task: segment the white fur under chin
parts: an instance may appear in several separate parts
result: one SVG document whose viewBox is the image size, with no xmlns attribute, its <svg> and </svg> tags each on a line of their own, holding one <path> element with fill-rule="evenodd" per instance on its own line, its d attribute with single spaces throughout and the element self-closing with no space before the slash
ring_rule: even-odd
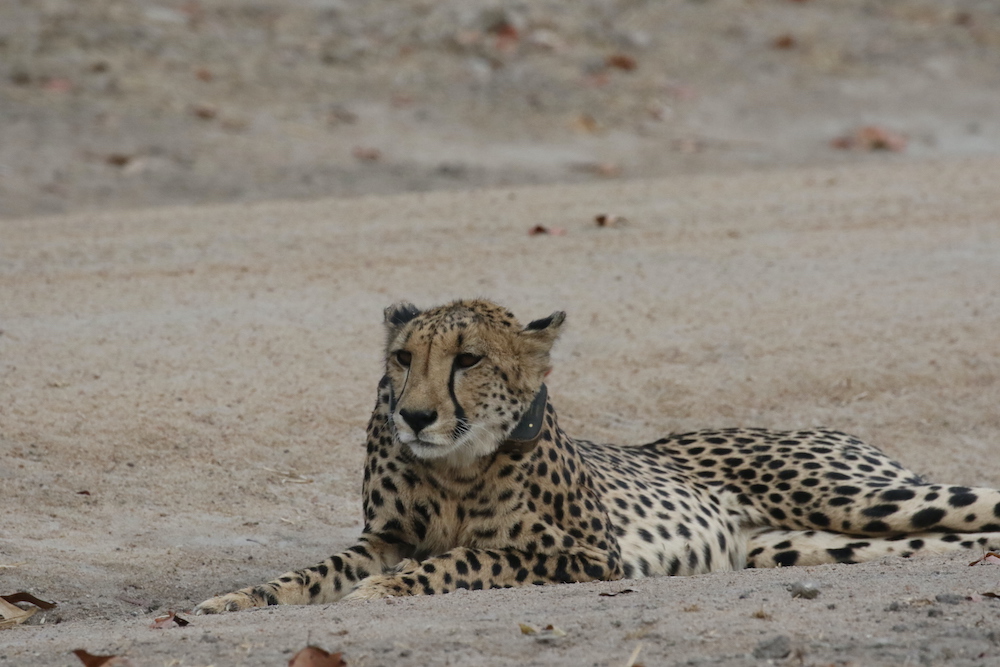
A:
<svg viewBox="0 0 1000 667">
<path fill-rule="evenodd" d="M 406 427 L 401 428 L 398 422 L 394 419 L 397 440 L 410 448 L 414 455 L 421 459 L 438 462 L 454 468 L 467 468 L 481 458 L 492 454 L 501 442 L 492 431 L 483 425 L 466 423 L 461 436 L 455 440 L 436 434 L 431 434 L 424 438 L 418 438 Z"/>
</svg>

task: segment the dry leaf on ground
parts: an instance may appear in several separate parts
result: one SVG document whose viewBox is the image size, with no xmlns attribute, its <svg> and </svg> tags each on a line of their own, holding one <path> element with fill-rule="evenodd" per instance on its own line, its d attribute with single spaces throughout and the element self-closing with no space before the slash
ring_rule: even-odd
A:
<svg viewBox="0 0 1000 667">
<path fill-rule="evenodd" d="M 0 628 L 7 628 L 23 623 L 40 609 L 50 609 L 56 606 L 54 603 L 43 601 L 28 593 L 22 591 L 14 594 L 0 596 Z M 24 602 L 32 604 L 33 608 L 25 609 L 15 605 L 19 602 Z"/>
<path fill-rule="evenodd" d="M 831 147 L 847 150 L 887 151 L 898 152 L 905 150 L 907 143 L 906 137 L 899 133 L 877 126 L 864 126 L 849 135 L 836 138 L 831 141 Z"/>
<path fill-rule="evenodd" d="M 555 227 L 550 228 L 543 225 L 536 225 L 530 229 L 528 233 L 530 236 L 541 235 L 546 235 L 561 236 L 566 234 L 565 228 Z"/>
<path fill-rule="evenodd" d="M 72 652 L 79 658 L 85 667 L 133 667 L 134 663 L 126 657 L 112 655 L 110 656 L 103 656 L 93 655 L 82 649 L 77 649 Z"/>
<path fill-rule="evenodd" d="M 1000 564 L 1000 554 L 990 551 L 992 552 L 988 552 L 981 557 L 977 559 L 969 564 L 970 566 L 974 566 L 978 564 Z"/>
<path fill-rule="evenodd" d="M 31 609 L 24 609 L 0 599 L 0 628 L 8 628 L 23 623 L 35 613 L 37 612 L 37 608 Z"/>
<path fill-rule="evenodd" d="M 289 661 L 289 667 L 346 667 L 347 663 L 343 659 L 341 653 L 330 653 L 323 649 L 316 646 L 308 646 L 295 654 Z"/>
<path fill-rule="evenodd" d="M 601 127 L 597 120 L 590 114 L 583 113 L 573 119 L 572 126 L 578 131 L 584 133 L 593 134 L 601 131 Z"/>
<path fill-rule="evenodd" d="M 122 153 L 112 153 L 105 156 L 104 159 L 107 164 L 117 167 L 124 167 L 134 160 L 134 156 Z M 89 491 L 81 491 L 77 493 L 89 495 Z"/>
<path fill-rule="evenodd" d="M 634 71 L 638 66 L 637 60 L 631 56 L 624 54 L 614 54 L 607 57 L 605 63 L 607 67 L 619 69 L 626 71 Z"/>
<path fill-rule="evenodd" d="M 355 146 L 351 152 L 353 157 L 359 161 L 372 162 L 379 161 L 383 155 L 379 149 L 373 147 Z"/>
<path fill-rule="evenodd" d="M 200 119 L 205 120 L 214 120 L 218 114 L 218 109 L 214 106 L 207 104 L 198 104 L 191 107 L 191 112 Z"/>
<path fill-rule="evenodd" d="M 600 214 L 594 217 L 595 222 L 598 227 L 618 227 L 625 226 L 628 222 L 626 218 L 619 215 Z"/>
<path fill-rule="evenodd" d="M 172 611 L 168 611 L 166 614 L 156 617 L 149 627 L 152 629 L 167 629 L 186 626 L 190 624 L 190 622 L 177 615 Z"/>
<path fill-rule="evenodd" d="M 63 93 L 72 91 L 74 87 L 73 83 L 70 79 L 58 77 L 47 80 L 42 86 L 44 90 Z"/>
<path fill-rule="evenodd" d="M 11 603 L 26 602 L 32 604 L 41 609 L 46 610 L 51 609 L 57 606 L 56 603 L 45 601 L 38 598 L 27 592 L 22 591 L 13 594 L 0 596 L 4 600 Z"/>
<path fill-rule="evenodd" d="M 794 48 L 797 44 L 796 39 L 790 34 L 786 33 L 775 38 L 772 42 L 772 47 L 776 49 L 785 50 Z"/>
</svg>

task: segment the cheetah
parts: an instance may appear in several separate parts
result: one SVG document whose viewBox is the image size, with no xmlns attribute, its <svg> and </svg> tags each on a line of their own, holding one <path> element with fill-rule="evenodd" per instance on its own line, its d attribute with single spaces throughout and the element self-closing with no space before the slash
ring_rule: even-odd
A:
<svg viewBox="0 0 1000 667">
<path fill-rule="evenodd" d="M 570 437 L 560 427 L 544 381 L 550 369 L 550 351 L 566 318 L 560 311 L 522 326 L 507 309 L 484 300 L 464 300 L 423 311 L 406 302 L 386 308 L 385 370 L 368 428 L 363 487 L 364 531 L 356 544 L 312 567 L 288 573 L 268 583 L 212 598 L 197 606 L 197 613 L 215 613 L 268 605 L 317 603 L 543 584 L 704 573 L 744 568 L 862 562 L 893 554 L 905 557 L 974 548 L 1000 549 L 1000 490 L 928 483 L 874 447 L 844 433 L 828 430 L 780 431 L 734 428 L 671 435 L 642 446 L 603 445 Z"/>
</svg>

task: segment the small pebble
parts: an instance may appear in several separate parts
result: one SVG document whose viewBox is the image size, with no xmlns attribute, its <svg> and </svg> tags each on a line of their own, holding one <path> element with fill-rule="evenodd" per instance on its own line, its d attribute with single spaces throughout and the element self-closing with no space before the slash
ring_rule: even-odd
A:
<svg viewBox="0 0 1000 667">
<path fill-rule="evenodd" d="M 793 598 L 814 599 L 819 596 L 820 592 L 816 584 L 812 582 L 795 582 L 787 586 Z"/>
<path fill-rule="evenodd" d="M 952 593 L 943 593 L 935 596 L 936 601 L 940 603 L 956 605 L 966 600 L 964 596 Z"/>
<path fill-rule="evenodd" d="M 761 641 L 753 651 L 753 657 L 759 659 L 783 659 L 791 653 L 791 640 L 786 635 L 779 635 L 770 639 Z"/>
</svg>

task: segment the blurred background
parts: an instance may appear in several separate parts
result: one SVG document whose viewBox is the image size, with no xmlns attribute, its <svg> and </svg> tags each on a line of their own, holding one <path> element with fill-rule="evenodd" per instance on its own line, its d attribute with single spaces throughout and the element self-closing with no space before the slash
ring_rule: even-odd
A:
<svg viewBox="0 0 1000 667">
<path fill-rule="evenodd" d="M 1000 151 L 1000 3 L 995 0 L 594 0 L 510 2 L 454 0 L 0 0 L 0 218 L 155 205 L 374 194 L 441 189 L 654 177 L 682 173 L 758 169 L 838 162 L 994 153 Z"/>
</svg>

